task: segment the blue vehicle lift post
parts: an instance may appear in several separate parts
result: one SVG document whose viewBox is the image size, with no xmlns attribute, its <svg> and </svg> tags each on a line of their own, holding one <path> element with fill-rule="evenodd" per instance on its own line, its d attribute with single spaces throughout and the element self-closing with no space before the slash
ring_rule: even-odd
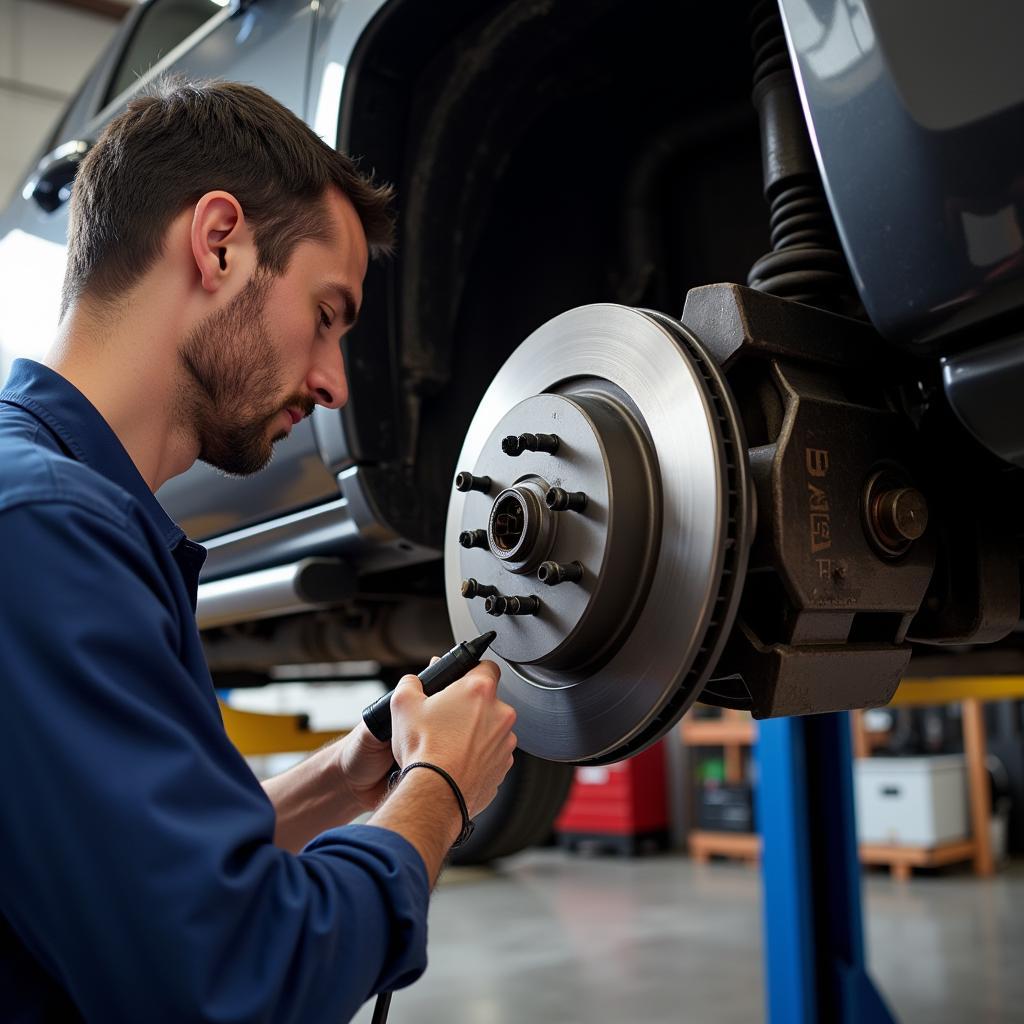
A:
<svg viewBox="0 0 1024 1024">
<path fill-rule="evenodd" d="M 757 810 L 762 843 L 763 901 L 767 1024 L 897 1024 L 867 972 L 861 911 L 861 884 L 854 815 L 850 726 L 847 713 L 760 721 L 758 728 Z"/>
</svg>

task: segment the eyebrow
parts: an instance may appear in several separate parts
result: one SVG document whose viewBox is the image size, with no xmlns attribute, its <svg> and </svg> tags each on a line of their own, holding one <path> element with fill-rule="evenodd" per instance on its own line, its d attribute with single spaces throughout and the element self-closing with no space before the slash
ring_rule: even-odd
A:
<svg viewBox="0 0 1024 1024">
<path fill-rule="evenodd" d="M 342 306 L 341 319 L 347 328 L 353 327 L 357 321 L 359 312 L 355 300 L 354 294 L 348 286 L 339 282 L 329 282 L 326 287 L 337 294 L 341 298 Z"/>
</svg>

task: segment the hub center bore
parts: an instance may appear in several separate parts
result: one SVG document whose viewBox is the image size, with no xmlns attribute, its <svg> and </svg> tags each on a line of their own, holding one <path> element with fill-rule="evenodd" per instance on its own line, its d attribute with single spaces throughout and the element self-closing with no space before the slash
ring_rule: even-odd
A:
<svg viewBox="0 0 1024 1024">
<path fill-rule="evenodd" d="M 526 510 L 521 497 L 513 491 L 503 493 L 503 496 L 496 500 L 491 517 L 491 541 L 501 552 L 508 553 L 515 549 L 523 539 L 526 522 Z"/>
<path fill-rule="evenodd" d="M 530 476 L 501 491 L 494 500 L 488 517 L 487 538 L 490 552 L 507 571 L 518 574 L 531 573 L 543 559 L 550 548 L 555 528 L 554 518 L 544 505 L 543 499 L 547 486 L 544 480 Z"/>
</svg>

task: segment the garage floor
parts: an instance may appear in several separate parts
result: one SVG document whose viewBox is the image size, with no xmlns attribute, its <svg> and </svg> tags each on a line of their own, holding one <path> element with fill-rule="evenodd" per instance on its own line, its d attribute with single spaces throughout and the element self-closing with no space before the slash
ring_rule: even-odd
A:
<svg viewBox="0 0 1024 1024">
<path fill-rule="evenodd" d="M 571 857 L 553 849 L 514 857 L 495 872 L 472 869 L 450 870 L 436 893 L 431 919 L 431 966 L 417 985 L 395 996 L 390 1017 L 392 1024 L 725 1024 L 749 1024 L 763 1020 L 759 874 L 753 869 L 725 863 L 699 867 L 677 856 L 627 860 L 603 857 Z M 874 974 L 901 1024 L 999 1024 L 1024 1018 L 1024 871 L 1019 867 L 983 884 L 964 874 L 916 878 L 908 885 L 895 884 L 883 875 L 869 875 L 865 889 L 868 943 Z M 355 1018 L 362 1024 L 370 1021 L 370 1004 Z"/>
</svg>

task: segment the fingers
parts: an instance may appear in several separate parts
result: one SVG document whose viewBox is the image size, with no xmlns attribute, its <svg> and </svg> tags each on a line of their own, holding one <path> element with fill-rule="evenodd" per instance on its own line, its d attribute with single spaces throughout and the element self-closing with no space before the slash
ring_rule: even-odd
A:
<svg viewBox="0 0 1024 1024">
<path fill-rule="evenodd" d="M 417 675 L 411 673 L 401 677 L 395 691 L 402 689 L 410 690 L 422 694 L 423 692 L 422 682 Z"/>
<path fill-rule="evenodd" d="M 360 720 L 353 729 L 349 735 L 351 742 L 359 746 L 374 748 L 383 748 L 391 746 L 391 739 L 380 741 L 369 729 L 363 720 Z"/>
<path fill-rule="evenodd" d="M 500 671 L 495 663 L 488 661 L 482 661 L 464 676 L 461 683 L 463 689 L 472 689 L 480 696 L 489 700 L 495 699 L 500 676 Z"/>
<path fill-rule="evenodd" d="M 500 681 L 500 670 L 495 662 L 488 660 L 482 660 L 472 672 L 482 672 L 486 673 L 493 678 L 495 685 Z"/>
<path fill-rule="evenodd" d="M 516 719 L 516 711 L 498 696 L 500 669 L 494 661 L 483 661 L 468 672 L 452 686 L 426 700 L 420 678 L 410 675 L 402 677 L 392 696 L 395 728 L 393 746 L 395 760 L 402 764 L 413 758 L 442 764 L 457 778 L 475 814 L 489 803 L 497 786 L 512 766 L 518 741 L 513 729 Z"/>
<path fill-rule="evenodd" d="M 391 702 L 392 708 L 410 708 L 426 699 L 421 681 L 416 675 L 409 674 L 402 677 L 392 693 Z"/>
</svg>

